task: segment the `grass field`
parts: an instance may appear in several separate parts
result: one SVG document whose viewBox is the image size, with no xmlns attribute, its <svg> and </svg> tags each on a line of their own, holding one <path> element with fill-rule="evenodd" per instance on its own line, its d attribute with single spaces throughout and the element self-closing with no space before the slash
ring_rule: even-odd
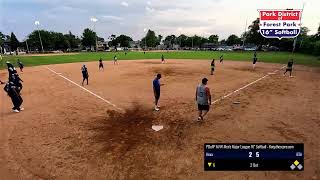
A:
<svg viewBox="0 0 320 180">
<path fill-rule="evenodd" d="M 160 59 L 162 53 L 166 59 L 210 59 L 214 58 L 218 59 L 223 54 L 225 60 L 246 61 L 251 61 L 253 54 L 252 52 L 229 52 L 207 51 L 180 51 L 178 52 L 148 52 L 145 54 L 142 52 L 130 52 L 125 56 L 124 52 L 117 52 L 119 53 L 111 52 L 87 53 L 72 54 L 68 55 L 43 56 L 6 56 L 3 58 L 3 62 L 8 60 L 12 62 L 16 62 L 17 58 L 19 57 L 26 66 L 32 66 L 52 64 L 57 64 L 77 62 L 97 61 L 100 57 L 104 60 L 112 60 L 116 53 L 119 60 L 127 60 L 150 59 Z M 288 59 L 292 57 L 292 54 L 288 52 L 258 52 L 258 60 L 261 62 L 275 63 L 279 63 L 283 64 L 287 63 Z M 295 64 L 298 64 L 312 66 L 320 66 L 320 58 L 311 55 L 299 54 L 298 53 L 293 55 Z M 2 69 L 4 65 L 2 62 Z"/>
</svg>

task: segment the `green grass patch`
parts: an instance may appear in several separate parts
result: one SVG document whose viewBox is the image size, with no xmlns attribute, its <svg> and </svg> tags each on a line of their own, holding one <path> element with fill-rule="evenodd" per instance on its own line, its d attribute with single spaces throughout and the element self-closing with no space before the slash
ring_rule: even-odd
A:
<svg viewBox="0 0 320 180">
<path fill-rule="evenodd" d="M 253 52 L 229 52 L 207 51 L 179 51 L 177 52 L 146 52 L 146 55 L 142 52 L 129 52 L 126 56 L 124 52 L 98 52 L 73 54 L 67 55 L 45 56 L 4 56 L 2 61 L 2 69 L 5 65 L 4 61 L 9 61 L 15 64 L 18 58 L 27 66 L 33 66 L 53 64 L 71 63 L 76 62 L 81 62 L 98 61 L 100 57 L 104 60 L 112 60 L 116 53 L 118 60 L 128 60 L 151 59 L 160 59 L 162 54 L 164 55 L 165 59 L 193 59 L 198 60 L 205 59 L 210 60 L 214 58 L 217 59 L 223 54 L 225 60 L 246 61 L 251 61 L 253 57 Z M 276 63 L 287 64 L 288 59 L 292 57 L 292 54 L 288 52 L 258 52 L 258 62 Z M 298 64 L 312 66 L 320 66 L 320 58 L 310 55 L 295 53 L 293 56 L 295 64 Z"/>
</svg>

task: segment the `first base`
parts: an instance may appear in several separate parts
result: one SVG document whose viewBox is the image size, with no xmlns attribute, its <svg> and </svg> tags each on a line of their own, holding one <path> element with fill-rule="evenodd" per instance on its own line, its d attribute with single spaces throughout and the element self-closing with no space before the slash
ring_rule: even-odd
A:
<svg viewBox="0 0 320 180">
<path fill-rule="evenodd" d="M 162 130 L 163 128 L 164 127 L 159 125 L 155 125 L 151 127 L 153 128 L 152 129 L 157 132 L 158 131 Z"/>
</svg>

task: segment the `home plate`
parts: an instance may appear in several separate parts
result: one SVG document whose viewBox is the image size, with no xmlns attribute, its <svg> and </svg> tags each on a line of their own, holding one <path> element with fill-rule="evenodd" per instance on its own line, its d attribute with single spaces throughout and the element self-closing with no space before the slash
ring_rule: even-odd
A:
<svg viewBox="0 0 320 180">
<path fill-rule="evenodd" d="M 269 75 L 273 75 L 277 73 L 268 73 Z"/>
<path fill-rule="evenodd" d="M 163 126 L 158 125 L 154 125 L 153 124 L 152 129 L 157 132 L 158 131 L 162 130 L 163 128 Z"/>
<path fill-rule="evenodd" d="M 234 102 L 232 103 L 234 104 L 240 104 L 240 102 L 236 101 Z"/>
</svg>

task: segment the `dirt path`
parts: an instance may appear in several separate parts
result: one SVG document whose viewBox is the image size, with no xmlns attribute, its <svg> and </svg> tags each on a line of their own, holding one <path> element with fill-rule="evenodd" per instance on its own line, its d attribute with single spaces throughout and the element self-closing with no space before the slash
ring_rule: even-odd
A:
<svg viewBox="0 0 320 180">
<path fill-rule="evenodd" d="M 127 111 L 125 114 L 119 114 L 108 104 L 46 69 L 45 66 L 27 67 L 22 75 L 24 82 L 23 94 L 25 111 L 18 114 L 11 114 L 10 109 L 11 105 L 8 97 L 1 90 L 0 129 L 0 179 L 121 179 L 301 179 L 319 179 L 320 169 L 319 165 L 320 157 L 319 129 L 320 125 L 320 95 L 319 69 L 295 66 L 294 78 L 284 77 L 279 73 L 270 76 L 213 106 L 205 122 L 201 123 L 195 122 L 196 110 L 194 100 L 194 89 L 204 75 L 209 78 L 209 83 L 215 98 L 225 95 L 281 67 L 277 64 L 258 64 L 257 70 L 252 72 L 250 63 L 226 61 L 224 65 L 218 64 L 215 76 L 209 76 L 209 61 L 169 60 L 167 64 L 162 64 L 157 60 L 148 60 L 144 61 L 121 61 L 117 67 L 105 61 L 105 72 L 98 72 L 98 62 L 87 63 L 90 77 L 89 86 L 84 87 Z M 297 142 L 305 144 L 305 171 L 297 173 L 285 172 L 203 172 L 203 144 L 210 142 L 240 143 L 245 142 L 266 143 L 279 142 Z M 81 83 L 81 63 L 73 63 L 48 66 L 76 83 Z M 152 111 L 153 101 L 151 81 L 157 72 L 163 73 L 161 101 L 161 110 L 158 114 Z M 162 124 L 165 128 L 157 133 L 151 130 L 151 124 Z M 0 79 L 5 79 L 5 72 L 0 71 Z M 239 100 L 238 106 L 232 103 Z"/>
</svg>

